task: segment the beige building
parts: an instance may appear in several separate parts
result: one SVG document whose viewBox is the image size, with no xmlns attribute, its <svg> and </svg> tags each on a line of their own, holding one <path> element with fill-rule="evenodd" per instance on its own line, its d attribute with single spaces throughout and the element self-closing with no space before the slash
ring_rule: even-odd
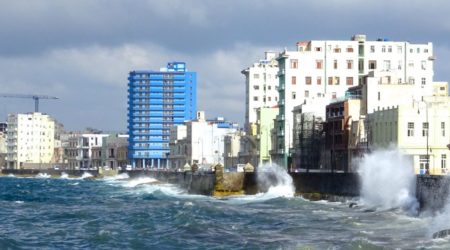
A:
<svg viewBox="0 0 450 250">
<path fill-rule="evenodd" d="M 36 112 L 32 113 L 24 114 L 8 114 L 8 121 L 7 146 L 7 167 L 12 169 L 27 168 L 39 168 L 43 166 L 48 167 L 51 162 L 53 157 L 55 144 L 54 140 L 55 126 L 54 120 L 48 115 Z"/>
<path fill-rule="evenodd" d="M 448 166 L 449 150 L 447 146 L 450 141 L 450 97 L 446 96 L 434 96 L 425 98 L 420 101 L 416 101 L 387 109 L 380 109 L 368 115 L 370 126 L 368 133 L 368 139 L 369 145 L 373 148 L 385 148 L 394 146 L 413 158 L 415 172 L 418 174 L 424 174 L 428 173 L 434 175 L 448 174 Z"/>
</svg>

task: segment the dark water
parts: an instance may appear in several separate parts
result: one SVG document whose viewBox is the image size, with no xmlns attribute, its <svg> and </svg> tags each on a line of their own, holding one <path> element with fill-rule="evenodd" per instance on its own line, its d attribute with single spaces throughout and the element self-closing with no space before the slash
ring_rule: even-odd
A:
<svg viewBox="0 0 450 250">
<path fill-rule="evenodd" d="M 422 249 L 450 249 L 449 239 L 431 240 L 430 222 L 433 218 L 423 217 L 411 217 L 398 210 L 370 212 L 364 212 L 365 208 L 350 208 L 344 203 L 314 202 L 306 201 L 299 197 L 283 198 L 279 192 L 227 199 L 220 199 L 185 194 L 173 186 L 151 183 L 152 179 L 131 180 L 127 179 L 115 180 L 56 179 L 0 177 L 0 249 L 263 249 L 378 249 L 383 248 Z"/>
</svg>

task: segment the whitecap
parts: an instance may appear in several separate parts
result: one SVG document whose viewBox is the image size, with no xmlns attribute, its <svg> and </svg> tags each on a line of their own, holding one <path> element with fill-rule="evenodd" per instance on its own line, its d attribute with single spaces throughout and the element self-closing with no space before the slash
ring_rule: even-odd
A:
<svg viewBox="0 0 450 250">
<path fill-rule="evenodd" d="M 46 173 L 39 173 L 34 177 L 37 178 L 51 178 L 51 175 L 50 175 Z"/>
</svg>

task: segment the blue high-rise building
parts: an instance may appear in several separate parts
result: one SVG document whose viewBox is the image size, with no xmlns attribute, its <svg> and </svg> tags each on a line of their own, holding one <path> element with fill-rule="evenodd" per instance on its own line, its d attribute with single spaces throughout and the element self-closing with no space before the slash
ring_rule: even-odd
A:
<svg viewBox="0 0 450 250">
<path fill-rule="evenodd" d="M 144 168 L 148 167 L 157 168 L 163 168 L 167 166 L 167 156 L 169 152 L 170 128 L 175 125 L 181 124 L 185 121 L 195 119 L 196 115 L 196 85 L 197 83 L 196 72 L 188 72 L 184 62 L 171 62 L 167 64 L 167 68 L 163 68 L 159 71 L 132 71 L 129 73 L 128 94 L 128 122 L 129 144 L 128 148 L 130 160 L 133 168 Z"/>
</svg>

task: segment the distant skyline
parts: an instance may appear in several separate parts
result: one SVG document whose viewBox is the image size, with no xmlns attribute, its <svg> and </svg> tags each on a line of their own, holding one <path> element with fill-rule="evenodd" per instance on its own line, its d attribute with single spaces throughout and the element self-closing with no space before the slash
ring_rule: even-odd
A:
<svg viewBox="0 0 450 250">
<path fill-rule="evenodd" d="M 42 0 L 30 1 L 20 0 L 12 1 L 0 0 L 0 93 L 44 94 L 56 97 L 60 100 L 41 100 L 40 111 L 50 114 L 70 130 L 80 130 L 91 127 L 107 131 L 126 130 L 127 94 L 127 78 L 130 70 L 158 70 L 169 61 L 185 61 L 190 71 L 198 73 L 198 110 L 204 110 L 208 118 L 220 116 L 243 125 L 245 104 L 245 81 L 241 71 L 263 57 L 266 50 L 279 51 L 285 48 L 294 49 L 296 41 L 309 40 L 349 40 L 353 34 L 366 34 L 369 41 L 379 38 L 416 43 L 433 42 L 436 59 L 434 81 L 450 81 L 450 2 L 442 0 L 431 1 L 407 0 L 379 1 L 336 0 L 324 1 L 270 0 L 224 1 L 190 0 L 146 1 L 96 0 L 58 1 Z M 5 121 L 7 113 L 34 111 L 33 99 L 22 99 L 0 98 L 0 121 Z"/>
</svg>

